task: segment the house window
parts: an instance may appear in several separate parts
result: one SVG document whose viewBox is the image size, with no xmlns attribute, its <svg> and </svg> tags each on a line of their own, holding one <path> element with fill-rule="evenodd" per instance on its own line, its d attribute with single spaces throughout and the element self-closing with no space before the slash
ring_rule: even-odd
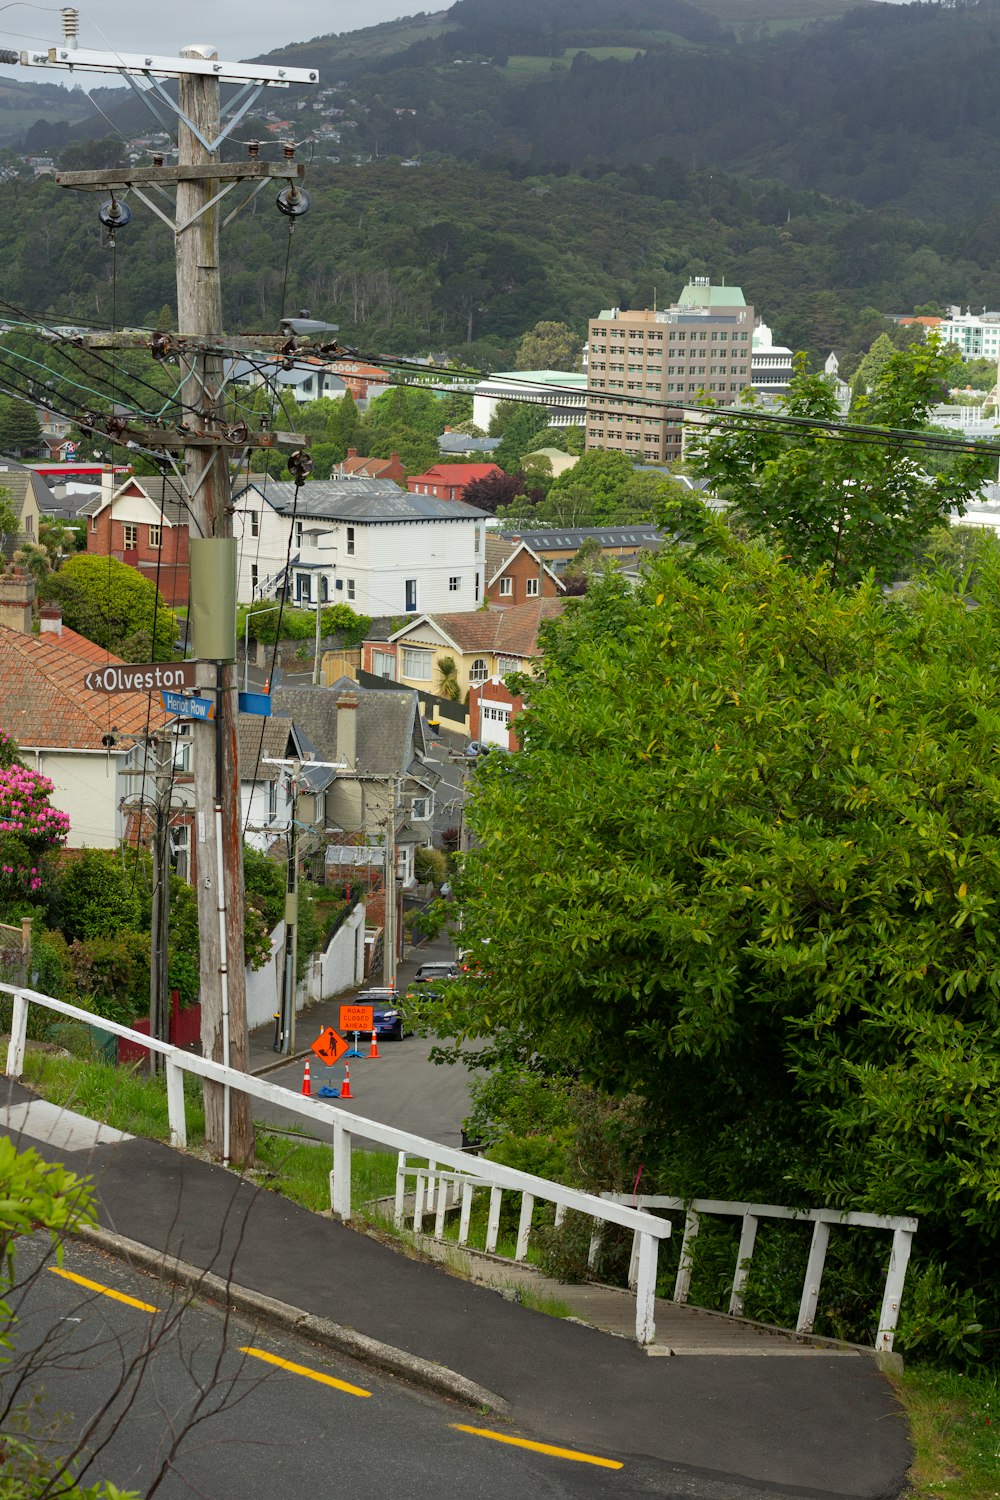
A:
<svg viewBox="0 0 1000 1500">
<path fill-rule="evenodd" d="M 251 591 L 252 597 L 256 595 L 258 587 L 258 580 L 259 572 L 257 564 L 250 564 L 250 573 Z"/>
<path fill-rule="evenodd" d="M 325 574 L 321 576 L 319 585 L 320 589 L 320 598 L 323 603 L 329 602 L 330 593 L 328 577 Z"/>
<path fill-rule="evenodd" d="M 477 525 L 475 533 L 475 540 L 474 551 L 478 554 L 481 548 L 481 537 L 480 530 Z"/>
<path fill-rule="evenodd" d="M 486 660 L 482 658 L 478 658 L 473 661 L 470 668 L 469 675 L 470 684 L 476 685 L 481 684 L 487 679 L 488 673 L 488 666 Z"/>
<path fill-rule="evenodd" d="M 382 678 L 394 681 L 396 676 L 396 659 L 393 654 L 384 652 L 374 651 L 372 655 L 372 668 L 373 674 Z"/>
<path fill-rule="evenodd" d="M 311 581 L 308 575 L 300 574 L 296 574 L 296 598 L 301 603 L 307 603 L 311 602 Z"/>
<path fill-rule="evenodd" d="M 297 546 L 301 546 L 303 542 L 304 528 L 304 523 L 298 520 L 295 524 L 295 542 Z"/>
<path fill-rule="evenodd" d="M 353 579 L 347 579 L 347 599 L 352 602 L 356 600 L 356 581 Z"/>
<path fill-rule="evenodd" d="M 268 803 L 268 821 L 273 823 L 277 819 L 278 801 L 278 789 L 277 780 L 267 783 Z"/>
<path fill-rule="evenodd" d="M 513 594 L 513 579 L 507 576 L 500 579 L 499 588 L 499 593 L 501 597 L 511 597 Z"/>
<path fill-rule="evenodd" d="M 346 530 L 346 550 L 348 555 L 355 555 L 355 528 L 349 526 Z"/>
<path fill-rule="evenodd" d="M 137 548 L 137 539 L 138 527 L 136 523 L 125 523 L 123 526 L 123 547 L 127 550 L 132 550 Z"/>
<path fill-rule="evenodd" d="M 497 669 L 500 676 L 521 670 L 521 659 L 510 656 L 505 656 L 501 655 L 498 659 L 498 665 Z"/>
<path fill-rule="evenodd" d="M 425 821 L 429 819 L 431 815 L 432 800 L 429 796 L 413 797 L 411 808 L 411 816 L 414 821 Z"/>
<path fill-rule="evenodd" d="M 191 768 L 191 749 L 190 724 L 174 725 L 173 732 L 175 738 L 172 755 L 174 773 L 187 774 Z"/>
<path fill-rule="evenodd" d="M 539 593 L 539 578 L 528 578 L 526 581 L 526 597 L 537 597 Z"/>
<path fill-rule="evenodd" d="M 154 525 L 150 524 L 148 528 L 148 540 L 150 549 L 158 550 L 161 546 L 161 542 L 162 530 L 160 525 Z"/>
<path fill-rule="evenodd" d="M 474 596 L 476 601 L 478 602 L 480 598 L 480 574 L 477 569 L 475 576 L 475 581 Z"/>
<path fill-rule="evenodd" d="M 176 825 L 169 830 L 169 842 L 171 863 L 174 871 L 178 877 L 185 881 L 190 881 L 190 859 L 191 827 L 189 823 Z"/>
<path fill-rule="evenodd" d="M 433 656 L 431 651 L 408 648 L 403 648 L 403 677 L 420 681 L 431 681 Z"/>
<path fill-rule="evenodd" d="M 91 518 L 90 527 L 91 533 L 96 533 L 98 529 L 98 520 L 97 515 Z"/>
<path fill-rule="evenodd" d="M 259 513 L 255 510 L 248 511 L 250 523 L 250 535 L 255 538 L 260 536 L 260 532 Z"/>
<path fill-rule="evenodd" d="M 405 610 L 409 613 L 416 612 L 417 608 L 417 580 L 406 580 L 404 585 L 405 591 Z"/>
<path fill-rule="evenodd" d="M 461 577 L 457 575 L 449 576 L 449 592 L 458 592 L 461 588 Z"/>
</svg>

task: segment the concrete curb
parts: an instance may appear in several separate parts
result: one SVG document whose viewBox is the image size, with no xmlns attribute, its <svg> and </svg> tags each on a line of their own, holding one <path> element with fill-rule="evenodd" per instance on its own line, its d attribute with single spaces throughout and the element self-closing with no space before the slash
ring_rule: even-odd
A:
<svg viewBox="0 0 1000 1500">
<path fill-rule="evenodd" d="M 307 1312 L 201 1269 L 99 1226 L 80 1226 L 75 1232 L 75 1237 L 236 1313 L 260 1320 L 304 1337 L 365 1364 L 481 1411 L 506 1414 L 510 1411 L 507 1400 L 450 1369 L 384 1343 L 345 1326 Z"/>
</svg>

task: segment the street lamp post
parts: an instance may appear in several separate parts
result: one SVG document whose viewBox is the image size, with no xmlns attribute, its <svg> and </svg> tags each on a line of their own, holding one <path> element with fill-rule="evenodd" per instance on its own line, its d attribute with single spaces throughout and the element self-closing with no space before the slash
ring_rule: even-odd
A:
<svg viewBox="0 0 1000 1500">
<path fill-rule="evenodd" d="M 248 607 L 244 623 L 244 692 L 248 692 L 249 636 L 249 622 L 252 614 L 260 615 L 282 609 L 280 604 L 261 610 L 254 610 L 252 606 Z"/>
</svg>

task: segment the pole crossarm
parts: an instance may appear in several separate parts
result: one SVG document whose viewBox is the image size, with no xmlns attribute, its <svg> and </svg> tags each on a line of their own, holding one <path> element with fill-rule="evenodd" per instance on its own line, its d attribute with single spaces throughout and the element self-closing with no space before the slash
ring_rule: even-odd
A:
<svg viewBox="0 0 1000 1500">
<path fill-rule="evenodd" d="M 57 185 L 87 191 L 122 191 L 133 186 L 175 184 L 179 182 L 235 181 L 277 178 L 303 180 L 305 173 L 304 163 L 288 162 L 272 162 L 257 160 L 247 160 L 239 162 L 218 162 L 170 166 L 126 166 L 120 169 L 106 169 L 58 173 L 55 179 Z"/>
<path fill-rule="evenodd" d="M 21 50 L 20 65 L 47 67 L 70 70 L 133 74 L 161 78 L 177 78 L 194 75 L 229 83 L 258 84 L 269 87 L 287 87 L 291 84 L 313 85 L 319 81 L 318 70 L 239 62 L 235 63 L 221 62 L 214 58 L 155 56 L 65 47 L 51 47 L 43 51 Z"/>
</svg>

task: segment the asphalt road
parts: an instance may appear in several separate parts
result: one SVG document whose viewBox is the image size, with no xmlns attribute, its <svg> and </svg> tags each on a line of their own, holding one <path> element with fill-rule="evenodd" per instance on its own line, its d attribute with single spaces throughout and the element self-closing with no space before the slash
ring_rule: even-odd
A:
<svg viewBox="0 0 1000 1500">
<path fill-rule="evenodd" d="M 427 1060 L 431 1042 L 427 1039 L 409 1035 L 400 1042 L 379 1042 L 379 1060 L 368 1060 L 369 1042 L 359 1042 L 363 1058 L 349 1060 L 352 1097 L 345 1105 L 352 1113 L 407 1130 L 443 1145 L 461 1147 L 462 1121 L 469 1112 L 469 1071 L 461 1065 L 436 1065 Z M 265 1122 L 302 1130 L 302 1116 L 259 1102 L 254 1105 L 254 1117 Z M 340 1088 L 345 1072 L 344 1063 L 328 1068 L 315 1056 L 311 1062 L 312 1088 L 315 1093 L 324 1083 Z M 304 1071 L 302 1062 L 294 1062 L 267 1073 L 268 1081 L 300 1092 Z M 299 1022 L 298 1045 L 307 1046 L 309 1035 L 302 1021 Z"/>
<path fill-rule="evenodd" d="M 44 1388 L 45 1415 L 65 1419 L 56 1443 L 64 1453 L 84 1435 L 93 1464 L 86 1475 L 170 1500 L 195 1494 L 221 1500 L 278 1495 L 284 1500 L 314 1500 L 318 1493 L 354 1498 L 397 1496 L 421 1500 L 475 1500 L 526 1493 L 552 1499 L 692 1495 L 684 1475 L 661 1464 L 577 1450 L 540 1451 L 537 1437 L 529 1447 L 513 1427 L 409 1388 L 285 1334 L 276 1334 L 198 1303 L 186 1306 L 159 1282 L 85 1247 L 70 1244 L 57 1270 L 40 1235 L 18 1250 L 19 1276 L 38 1268 L 17 1297 L 17 1356 L 0 1381 L 3 1392 L 26 1370 L 22 1398 Z M 719 1500 L 739 1500 L 750 1493 L 740 1485 L 719 1493 Z"/>
</svg>

